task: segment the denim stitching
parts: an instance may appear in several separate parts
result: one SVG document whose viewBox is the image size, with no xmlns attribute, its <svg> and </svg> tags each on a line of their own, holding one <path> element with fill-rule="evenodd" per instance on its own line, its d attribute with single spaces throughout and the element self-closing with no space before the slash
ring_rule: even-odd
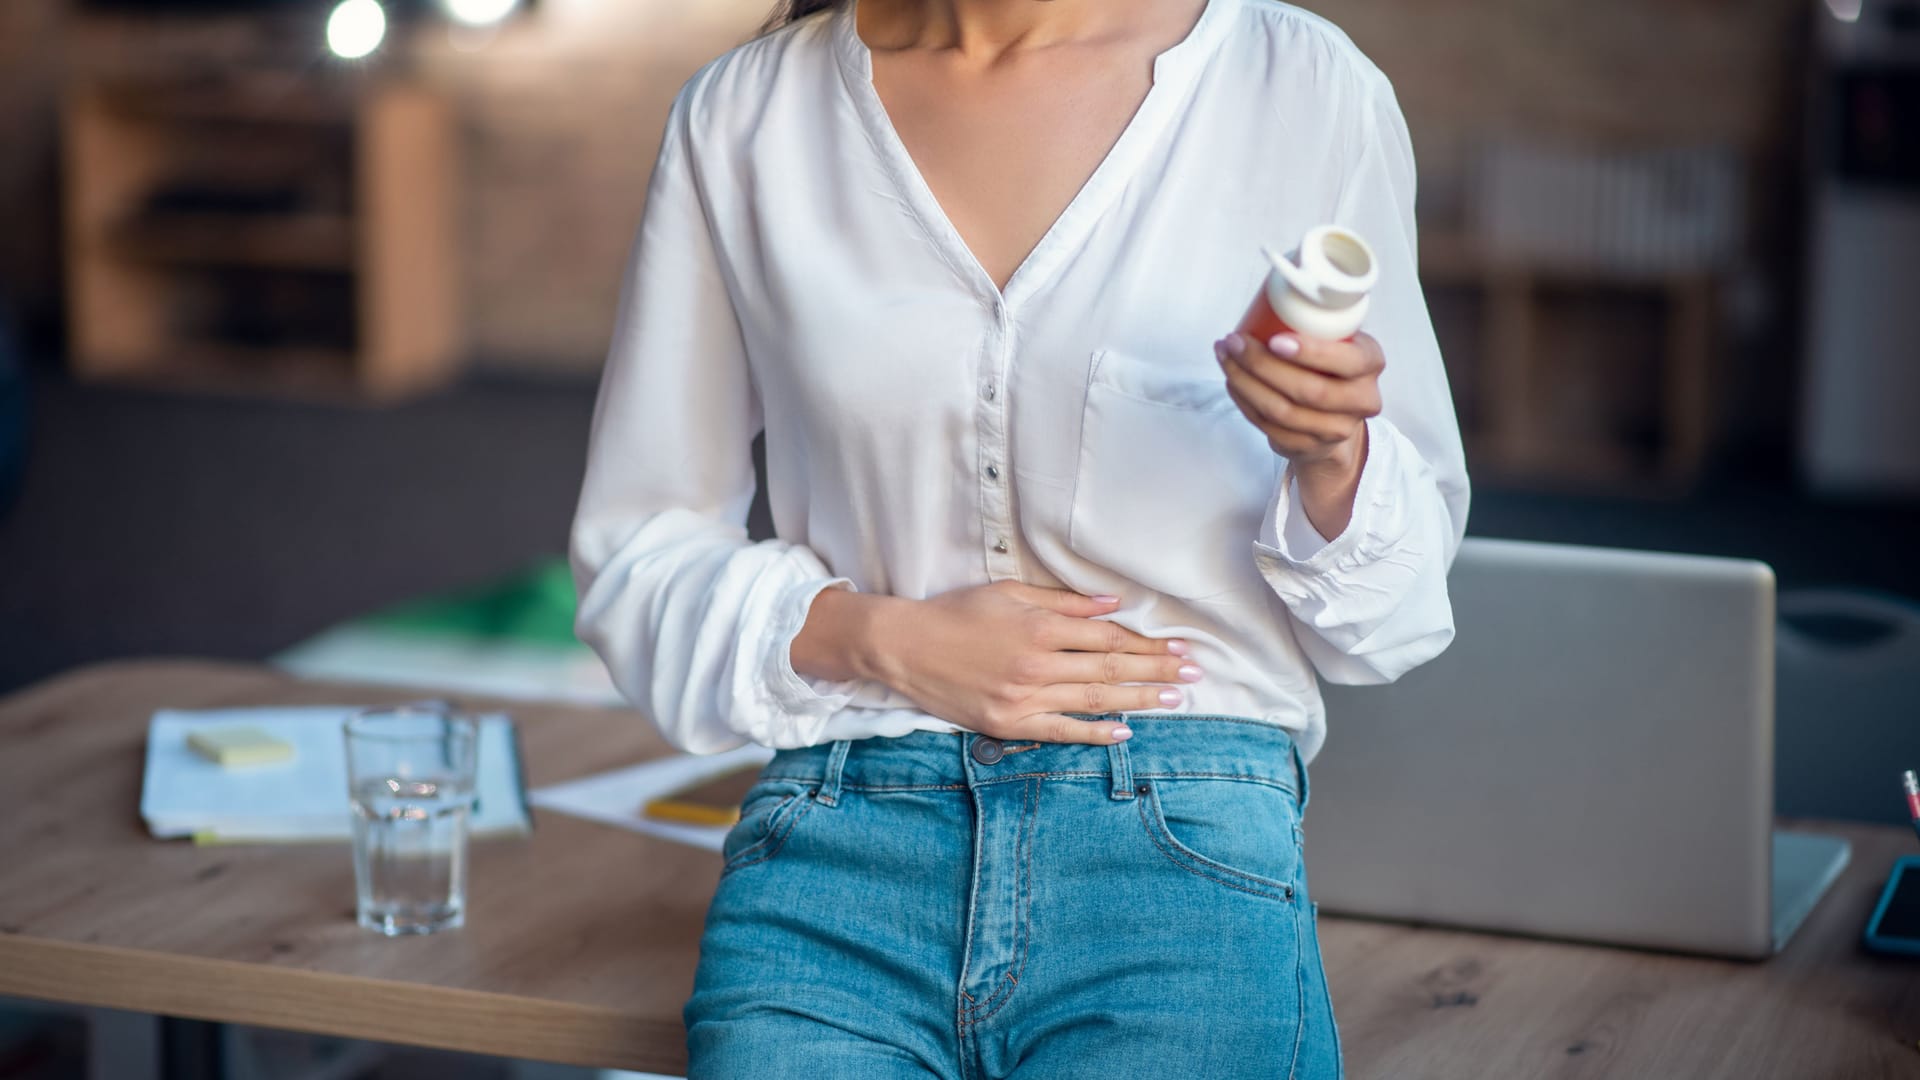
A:
<svg viewBox="0 0 1920 1080">
<path fill-rule="evenodd" d="M 810 810 L 814 804 L 813 800 L 796 795 L 793 800 L 801 800 L 799 807 L 788 814 L 755 847 L 765 847 L 754 858 L 736 862 L 726 869 L 728 873 L 767 861 L 779 853 L 799 822 Z"/>
<path fill-rule="evenodd" d="M 1298 793 L 1292 782 L 1264 775 L 1232 773 L 1178 771 L 1174 772 L 1135 772 L 1135 779 L 1211 779 L 1253 782 L 1276 788 L 1298 797 Z M 843 782 L 841 790 L 874 793 L 926 791 L 964 791 L 969 789 L 965 783 L 943 784 L 872 784 Z M 1028 772 L 981 779 L 980 786 L 987 786 L 1032 778 L 1070 780 L 1107 777 L 1111 774 L 1105 770 Z M 820 782 L 820 776 L 766 775 L 763 780 L 781 780 L 811 784 Z"/>
<path fill-rule="evenodd" d="M 1294 959 L 1296 971 L 1296 1014 L 1299 1020 L 1292 1057 L 1288 1070 L 1289 1080 L 1294 1080 L 1298 1071 L 1306 1024 L 1305 1007 L 1306 997 L 1302 926 L 1301 915 L 1306 912 L 1304 907 L 1298 907 L 1295 912 L 1296 944 Z"/>
<path fill-rule="evenodd" d="M 962 962 L 958 986 L 963 996 L 967 996 L 964 989 L 968 982 L 972 964 L 975 935 L 978 925 L 977 910 L 978 906 L 981 858 L 981 850 L 985 845 L 984 831 L 979 824 L 983 818 L 978 792 L 969 792 L 975 824 L 970 882 L 965 933 L 962 943 Z M 963 1051 L 969 1026 L 968 1016 L 973 1007 L 959 1006 L 956 1001 L 956 1035 L 962 1044 L 961 1062 L 964 1075 L 971 1075 L 973 1071 L 968 1065 L 969 1055 Z"/>
<path fill-rule="evenodd" d="M 789 801 L 789 805 L 795 800 L 801 800 L 801 805 L 781 822 L 775 826 L 775 830 L 755 846 L 772 843 L 770 849 L 747 861 L 736 862 L 723 869 L 723 874 L 729 874 L 740 869 L 766 861 L 777 855 L 799 822 L 815 804 L 814 800 L 797 795 Z M 742 857 L 754 849 L 750 848 L 741 853 Z"/>
<path fill-rule="evenodd" d="M 774 820 L 774 825 L 767 832 L 727 861 L 725 869 L 731 869 L 741 863 L 739 861 L 758 852 L 768 844 L 779 827 L 779 815 L 785 813 L 794 800 L 801 797 L 799 793 L 784 795 L 778 802 L 764 812 L 770 819 Z"/>
<path fill-rule="evenodd" d="M 1023 803 L 1026 812 L 1022 822 L 1020 863 L 1021 867 L 1020 890 L 1016 903 L 1017 930 L 1015 958 L 1011 967 L 1003 976 L 1003 982 L 994 995 L 973 1008 L 976 1012 L 983 1008 L 989 1011 L 963 1022 L 975 1026 L 986 1021 L 1003 1008 L 1017 987 L 1019 974 L 1024 972 L 1030 923 L 1032 834 L 1037 828 L 1037 798 L 1039 787 L 1038 782 L 1027 785 Z"/>
<path fill-rule="evenodd" d="M 1150 839 L 1161 853 L 1177 866 L 1191 873 L 1225 886 L 1270 899 L 1290 901 L 1294 898 L 1290 884 L 1270 884 L 1268 880 L 1226 866 L 1176 847 L 1169 847 L 1166 842 L 1174 839 L 1157 824 L 1159 809 L 1157 792 L 1152 792 L 1149 799 L 1137 800 L 1143 824 Z M 1219 876 L 1220 872 L 1244 879 L 1244 884 Z M 1148 815 L 1149 801 L 1156 811 L 1153 816 Z"/>
<path fill-rule="evenodd" d="M 884 792 L 942 790 L 964 791 L 968 788 L 965 783 L 942 784 L 933 783 L 889 785 L 842 782 L 841 791 Z M 777 779 L 810 784 L 820 782 L 821 778 L 818 774 L 809 776 L 789 775 L 769 775 L 763 779 Z"/>
<path fill-rule="evenodd" d="M 1242 781 L 1262 784 L 1285 792 L 1298 800 L 1298 792 L 1291 781 L 1267 775 L 1258 774 L 1186 771 L 1160 772 L 1142 772 L 1135 770 L 1134 779 L 1167 780 L 1200 779 Z M 1090 778 L 1105 779 L 1111 776 L 1110 770 L 1083 770 L 1011 774 L 981 780 L 981 786 L 1031 778 L 1076 780 Z M 885 790 L 882 788 L 869 788 L 866 790 Z"/>
<path fill-rule="evenodd" d="M 1317 932 L 1318 903 L 1310 901 L 1306 907 L 1308 915 L 1307 931 L 1312 937 L 1316 953 L 1316 968 L 1320 985 L 1324 988 L 1328 987 L 1323 948 Z M 1337 1077 L 1346 1075 L 1344 1069 L 1344 1052 L 1341 1045 L 1338 1019 L 1329 1010 L 1327 1024 L 1332 1036 L 1335 1066 L 1333 1073 Z M 1304 1013 L 1305 1004 L 1303 992 L 1302 1007 Z"/>
<path fill-rule="evenodd" d="M 994 1015 L 1005 1004 L 1017 982 L 1016 971 L 1022 969 L 1024 944 L 1016 945 L 1015 963 L 1001 976 L 988 996 L 983 1001 L 969 998 L 970 1004 L 961 1017 L 961 1025 L 963 1029 L 977 1025 Z"/>
<path fill-rule="evenodd" d="M 1136 772 L 1135 779 L 1211 779 L 1244 781 L 1264 784 L 1286 792 L 1298 799 L 1298 793 L 1291 782 L 1267 775 L 1238 773 L 1181 771 L 1167 772 Z M 1063 770 L 1056 771 L 1009 774 L 983 779 L 978 783 L 983 786 L 1035 778 L 1046 780 L 1065 779 L 1108 778 L 1111 774 L 1110 770 Z M 871 787 L 864 790 L 886 790 L 883 788 Z"/>
<path fill-rule="evenodd" d="M 1023 817 L 1021 839 L 1021 891 L 1016 900 L 1016 916 L 1017 924 L 1015 958 L 1008 971 L 1003 974 L 1001 982 L 987 999 L 977 1003 L 968 1012 L 977 1013 L 984 1009 L 990 1010 L 982 1015 L 972 1017 L 965 1022 L 978 1025 L 1001 1009 L 1017 982 L 1017 973 L 1024 969 L 1026 921 L 1023 907 L 1027 899 L 1030 864 L 1028 860 L 1030 852 L 1027 846 L 1029 823 L 1032 819 L 1034 784 L 1028 784 L 1023 794 L 1023 808 L 1028 813 Z"/>
<path fill-rule="evenodd" d="M 1244 781 L 1258 783 L 1277 788 L 1297 798 L 1297 794 L 1291 782 L 1267 776 L 1241 773 L 1208 773 L 1184 771 L 1167 773 L 1135 773 L 1136 779 L 1212 779 Z"/>
<path fill-rule="evenodd" d="M 992 1009 L 982 1014 L 971 1018 L 967 1023 L 971 1026 L 977 1026 L 988 1020 L 1004 1007 L 1010 999 L 1012 991 L 1017 989 L 1018 976 L 1011 971 L 1003 976 L 1003 984 L 994 997 L 980 1007 L 991 1005 Z"/>
</svg>

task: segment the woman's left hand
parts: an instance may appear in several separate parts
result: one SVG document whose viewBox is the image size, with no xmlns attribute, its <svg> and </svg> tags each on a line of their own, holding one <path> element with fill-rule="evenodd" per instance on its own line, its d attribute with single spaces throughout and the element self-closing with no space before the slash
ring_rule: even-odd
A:
<svg viewBox="0 0 1920 1080">
<path fill-rule="evenodd" d="M 1228 393 L 1246 417 L 1266 435 L 1272 448 L 1301 467 L 1344 457 L 1359 457 L 1357 450 L 1364 447 L 1364 421 L 1382 411 L 1378 378 L 1386 363 L 1378 342 L 1364 332 L 1347 341 L 1320 341 L 1285 332 L 1261 343 L 1236 332 L 1216 344 L 1216 354 L 1226 374 Z"/>
<path fill-rule="evenodd" d="M 1386 362 L 1378 341 L 1364 332 L 1346 341 L 1321 341 L 1285 332 L 1261 343 L 1236 332 L 1216 344 L 1216 355 L 1227 378 L 1227 392 L 1248 420 L 1266 435 L 1272 449 L 1293 463 L 1309 518 L 1324 536 L 1335 536 L 1346 528 L 1367 450 L 1366 420 L 1382 412 L 1379 376 Z"/>
</svg>

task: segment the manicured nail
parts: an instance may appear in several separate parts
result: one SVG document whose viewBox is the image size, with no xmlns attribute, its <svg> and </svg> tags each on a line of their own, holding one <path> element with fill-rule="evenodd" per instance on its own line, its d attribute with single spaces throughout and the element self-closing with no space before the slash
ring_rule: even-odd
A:
<svg viewBox="0 0 1920 1080">
<path fill-rule="evenodd" d="M 1268 343 L 1269 349 L 1274 355 L 1286 358 L 1293 358 L 1299 355 L 1300 345 L 1298 338 L 1288 333 L 1274 336 Z"/>
<path fill-rule="evenodd" d="M 1190 655 L 1190 647 L 1184 640 L 1172 639 L 1167 642 L 1167 649 L 1169 653 L 1176 656 L 1185 657 Z"/>
<path fill-rule="evenodd" d="M 1181 680 L 1189 683 L 1200 681 L 1204 676 L 1204 672 L 1197 665 L 1186 664 L 1179 667 L 1178 674 Z"/>
<path fill-rule="evenodd" d="M 1099 603 L 1106 604 L 1115 604 L 1120 602 L 1121 597 L 1105 594 L 1092 596 L 1091 599 Z"/>
<path fill-rule="evenodd" d="M 1122 742 L 1130 739 L 1133 733 L 1129 728 L 1123 727 L 1115 727 L 1110 734 L 1112 739 L 1116 742 Z"/>
<path fill-rule="evenodd" d="M 1243 356 L 1247 343 L 1245 338 L 1237 332 L 1227 336 L 1224 340 L 1224 345 L 1228 353 L 1237 358 Z"/>
<path fill-rule="evenodd" d="M 1160 691 L 1159 698 L 1163 705 L 1170 707 L 1179 706 L 1183 700 L 1183 695 L 1178 689 L 1167 688 Z"/>
</svg>

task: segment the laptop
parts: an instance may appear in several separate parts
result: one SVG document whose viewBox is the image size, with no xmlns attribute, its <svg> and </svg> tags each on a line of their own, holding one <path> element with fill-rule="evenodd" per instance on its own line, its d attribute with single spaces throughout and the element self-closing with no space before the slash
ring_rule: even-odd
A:
<svg viewBox="0 0 1920 1080">
<path fill-rule="evenodd" d="M 1616 945 L 1756 959 L 1778 952 L 1846 865 L 1850 849 L 1841 839 L 1773 830 L 1774 576 L 1760 562 L 1473 538 L 1465 542 L 1449 579 L 1458 635 L 1444 655 L 1386 687 L 1325 687 L 1329 737 L 1310 768 L 1311 800 L 1304 826 L 1312 895 L 1328 912 Z"/>
</svg>

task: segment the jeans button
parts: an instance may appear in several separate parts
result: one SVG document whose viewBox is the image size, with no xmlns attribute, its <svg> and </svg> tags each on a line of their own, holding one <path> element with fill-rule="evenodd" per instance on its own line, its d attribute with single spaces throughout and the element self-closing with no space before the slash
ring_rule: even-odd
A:
<svg viewBox="0 0 1920 1080">
<path fill-rule="evenodd" d="M 1004 757 L 1004 745 L 1000 739 L 984 736 L 976 736 L 971 745 L 971 755 L 981 765 L 993 765 Z"/>
</svg>

